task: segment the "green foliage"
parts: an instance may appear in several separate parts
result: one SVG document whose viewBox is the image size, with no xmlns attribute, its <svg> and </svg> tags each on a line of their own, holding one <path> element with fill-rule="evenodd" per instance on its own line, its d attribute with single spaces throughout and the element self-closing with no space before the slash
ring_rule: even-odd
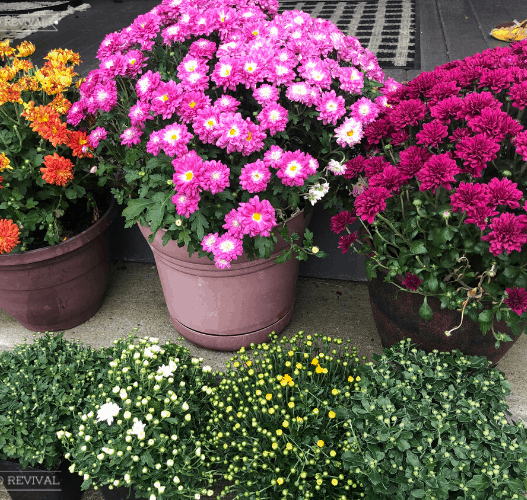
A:
<svg viewBox="0 0 527 500">
<path fill-rule="evenodd" d="M 78 405 L 93 391 L 105 372 L 108 353 L 103 349 L 98 351 L 75 342 L 65 340 L 62 333 L 55 336 L 49 332 L 42 337 L 37 337 L 32 345 L 25 342 L 16 346 L 13 351 L 1 351 L 0 359 L 0 459 L 17 459 L 23 467 L 39 465 L 51 470 L 63 460 L 64 448 L 57 436 L 58 431 L 71 429 Z"/>
</svg>

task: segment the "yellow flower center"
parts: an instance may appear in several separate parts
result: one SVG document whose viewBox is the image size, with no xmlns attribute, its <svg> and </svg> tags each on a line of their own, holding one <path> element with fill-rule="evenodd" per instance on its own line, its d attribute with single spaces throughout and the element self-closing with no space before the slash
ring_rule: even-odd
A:
<svg viewBox="0 0 527 500">
<path fill-rule="evenodd" d="M 252 220 L 259 221 L 261 218 L 261 214 L 259 213 L 254 213 L 252 218 L 254 219 Z"/>
<path fill-rule="evenodd" d="M 214 125 L 214 121 L 212 120 L 208 120 L 207 123 L 208 126 L 211 127 Z"/>
<path fill-rule="evenodd" d="M 351 130 L 347 132 L 347 136 L 349 137 L 353 136 L 354 132 L 355 131 Z"/>
<path fill-rule="evenodd" d="M 130 62 L 131 65 L 134 65 L 136 61 L 136 59 L 131 59 Z"/>
<path fill-rule="evenodd" d="M 166 94 L 162 96 L 162 99 L 165 103 L 168 99 L 168 95 Z"/>
<path fill-rule="evenodd" d="M 192 180 L 193 176 L 193 173 L 191 172 L 187 172 L 185 175 L 185 179 L 188 181 Z"/>
<path fill-rule="evenodd" d="M 252 140 L 252 136 L 250 132 L 248 132 L 248 136 L 246 140 L 246 141 L 250 141 Z"/>
<path fill-rule="evenodd" d="M 193 108 L 195 107 L 197 103 L 194 101 L 193 101 L 188 105 L 192 108 Z"/>
<path fill-rule="evenodd" d="M 236 135 L 237 131 L 235 128 L 232 128 L 229 132 L 230 135 L 232 136 Z"/>
</svg>

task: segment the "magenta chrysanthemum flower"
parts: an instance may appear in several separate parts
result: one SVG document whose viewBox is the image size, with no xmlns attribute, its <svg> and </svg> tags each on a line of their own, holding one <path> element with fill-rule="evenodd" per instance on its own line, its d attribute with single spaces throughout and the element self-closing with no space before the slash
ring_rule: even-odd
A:
<svg viewBox="0 0 527 500">
<path fill-rule="evenodd" d="M 136 127 L 131 127 L 124 130 L 120 137 L 121 141 L 121 145 L 125 145 L 128 147 L 139 144 L 141 141 L 140 137 L 143 133 L 141 129 Z"/>
<path fill-rule="evenodd" d="M 333 91 L 322 93 L 315 109 L 320 113 L 317 119 L 322 121 L 324 125 L 331 124 L 336 125 L 338 120 L 346 113 L 345 100 L 342 96 L 339 96 Z"/>
<path fill-rule="evenodd" d="M 342 253 L 345 254 L 351 245 L 356 241 L 358 236 L 356 231 L 350 234 L 344 235 L 339 239 L 338 248 L 342 249 Z"/>
<path fill-rule="evenodd" d="M 67 123 L 77 126 L 84 117 L 85 115 L 84 111 L 84 107 L 80 100 L 77 102 L 72 104 L 67 116 Z"/>
<path fill-rule="evenodd" d="M 363 131 L 362 124 L 358 121 L 351 117 L 346 119 L 342 125 L 335 129 L 335 137 L 337 144 L 343 147 L 350 147 L 358 143 L 362 139 L 363 135 Z"/>
<path fill-rule="evenodd" d="M 348 224 L 351 225 L 357 220 L 354 214 L 347 211 L 344 211 L 339 213 L 331 218 L 330 229 L 333 233 L 339 234 L 345 229 Z"/>
<path fill-rule="evenodd" d="M 359 173 L 363 171 L 365 166 L 364 164 L 365 158 L 360 155 L 347 161 L 345 165 L 346 169 L 343 175 L 346 179 L 351 179 L 357 177 Z"/>
<path fill-rule="evenodd" d="M 365 175 L 368 177 L 371 177 L 377 174 L 381 173 L 387 168 L 393 165 L 388 162 L 381 156 L 374 156 L 372 157 L 366 158 L 363 162 Z"/>
<path fill-rule="evenodd" d="M 527 161 L 527 131 L 523 131 L 523 132 L 518 133 L 514 139 L 513 138 L 512 142 L 516 148 L 516 152 L 518 155 L 522 155 L 524 161 Z"/>
<path fill-rule="evenodd" d="M 211 102 L 210 98 L 205 93 L 198 91 L 192 91 L 190 92 L 185 92 L 178 100 L 176 108 L 176 113 L 180 116 L 183 123 L 188 123 L 194 120 L 199 110 L 209 107 Z"/>
<path fill-rule="evenodd" d="M 380 112 L 380 108 L 376 104 L 366 97 L 362 97 L 354 103 L 351 107 L 351 112 L 352 116 L 365 125 L 371 123 L 378 116 Z"/>
<path fill-rule="evenodd" d="M 224 94 L 215 101 L 213 107 L 223 112 L 228 112 L 235 113 L 240 105 L 240 101 L 236 100 L 234 97 Z"/>
<path fill-rule="evenodd" d="M 433 155 L 416 174 L 417 180 L 421 183 L 420 187 L 420 191 L 431 190 L 434 194 L 436 189 L 440 186 L 447 190 L 452 189 L 452 184 L 455 180 L 454 176 L 460 172 L 459 168 L 453 159 L 451 153 L 449 152 L 443 154 Z"/>
<path fill-rule="evenodd" d="M 448 127 L 437 120 L 434 120 L 430 122 L 423 124 L 422 128 L 423 129 L 416 134 L 417 144 L 422 144 L 433 148 L 437 148 L 437 147 L 448 134 Z"/>
<path fill-rule="evenodd" d="M 161 135 L 161 131 L 154 131 L 150 135 L 148 143 L 147 141 L 146 151 L 150 154 L 156 156 L 160 153 L 161 149 L 162 142 Z"/>
<path fill-rule="evenodd" d="M 447 98 L 452 97 L 458 95 L 461 88 L 456 85 L 456 82 L 452 81 L 438 83 L 424 93 L 424 94 L 429 100 L 429 105 L 433 105 Z"/>
<path fill-rule="evenodd" d="M 115 81 L 110 80 L 104 84 L 97 84 L 95 88 L 93 93 L 94 101 L 98 109 L 105 112 L 109 112 L 112 108 L 113 109 L 117 102 L 117 90 Z"/>
<path fill-rule="evenodd" d="M 230 183 L 229 177 L 230 173 L 230 169 L 225 165 L 219 161 L 214 160 L 211 160 L 203 162 L 201 187 L 206 190 L 210 191 L 213 195 L 223 191 L 227 187 L 229 187 Z"/>
<path fill-rule="evenodd" d="M 188 131 L 187 126 L 178 123 L 174 123 L 160 130 L 161 146 L 166 155 L 172 157 L 178 157 L 182 156 L 188 152 L 187 144 L 194 137 Z"/>
<path fill-rule="evenodd" d="M 452 96 L 454 97 L 449 97 L 438 102 L 434 105 L 430 105 L 430 113 L 432 117 L 438 120 L 443 123 L 449 124 L 451 120 L 456 118 L 462 107 L 463 100 L 456 96 Z"/>
<path fill-rule="evenodd" d="M 524 109 L 527 105 L 527 81 L 522 81 L 521 83 L 517 83 L 510 88 L 509 94 L 513 106 L 519 109 Z"/>
<path fill-rule="evenodd" d="M 151 109 L 155 115 L 161 115 L 164 120 L 169 119 L 175 111 L 180 97 L 183 92 L 181 86 L 171 79 L 168 83 L 160 82 L 158 87 L 153 93 L 151 100 Z"/>
<path fill-rule="evenodd" d="M 147 101 L 151 99 L 154 93 L 157 89 L 161 81 L 161 77 L 159 72 L 154 73 L 150 70 L 144 74 L 140 77 L 136 84 L 136 91 L 138 96 L 141 101 Z"/>
<path fill-rule="evenodd" d="M 458 158 L 462 159 L 465 166 L 461 171 L 463 173 L 469 173 L 475 178 L 481 177 L 481 173 L 486 167 L 488 162 L 495 159 L 500 148 L 500 144 L 482 134 L 477 134 L 471 137 L 466 137 L 462 139 L 456 144 L 455 153 Z"/>
<path fill-rule="evenodd" d="M 470 216 L 465 219 L 464 224 L 473 224 L 477 225 L 480 230 L 483 231 L 487 228 L 489 219 L 495 216 L 499 213 L 490 206 L 488 205 L 479 206 L 477 210 L 472 211 Z"/>
<path fill-rule="evenodd" d="M 271 103 L 266 105 L 265 105 L 261 112 L 256 116 L 260 122 L 260 127 L 264 130 L 268 129 L 272 137 L 278 132 L 286 130 L 288 119 L 288 110 L 276 103 Z"/>
<path fill-rule="evenodd" d="M 414 126 L 425 117 L 427 109 L 425 104 L 420 99 L 409 99 L 411 100 L 402 101 L 395 107 L 391 111 L 389 115 L 389 119 L 392 125 L 397 129 L 402 129 L 409 125 L 410 126 Z"/>
<path fill-rule="evenodd" d="M 261 105 L 272 103 L 277 103 L 279 96 L 279 90 L 275 86 L 264 84 L 258 87 L 253 91 L 253 95 L 256 101 Z"/>
<path fill-rule="evenodd" d="M 481 114 L 471 119 L 469 119 L 467 123 L 469 128 L 476 133 L 481 133 L 497 141 L 501 141 L 507 133 L 509 126 L 509 118 L 511 118 L 508 114 L 500 110 L 496 110 L 489 108 L 484 108 L 481 112 Z M 513 121 L 521 128 L 521 126 L 514 120 Z"/>
<path fill-rule="evenodd" d="M 375 145 L 380 143 L 382 139 L 390 136 L 395 130 L 390 121 L 388 117 L 383 117 L 385 118 L 380 118 L 371 123 L 366 127 L 364 131 L 364 135 L 370 145 Z"/>
<path fill-rule="evenodd" d="M 208 59 L 213 57 L 217 47 L 215 43 L 209 40 L 202 38 L 204 39 L 199 39 L 195 41 L 190 45 L 188 53 L 192 56 L 204 58 Z"/>
<path fill-rule="evenodd" d="M 104 127 L 100 127 L 100 126 L 91 131 L 89 138 L 89 141 L 90 145 L 94 148 L 98 147 L 100 141 L 106 139 L 107 136 L 107 132 Z"/>
<path fill-rule="evenodd" d="M 269 201 L 264 199 L 261 202 L 257 194 L 246 203 L 240 203 L 239 211 L 243 217 L 243 232 L 251 237 L 258 236 L 258 235 L 268 237 L 271 233 L 271 229 L 277 225 L 275 214 L 275 210 Z"/>
<path fill-rule="evenodd" d="M 503 90 L 509 88 L 514 81 L 514 76 L 512 72 L 505 68 L 501 68 L 491 69 L 485 68 L 482 73 L 480 77 L 478 87 L 481 88 L 488 87 L 495 93 L 499 93 Z"/>
<path fill-rule="evenodd" d="M 504 303 L 513 311 L 520 316 L 527 310 L 527 289 L 523 288 L 514 287 L 513 289 L 510 288 L 506 288 L 506 292 L 508 297 L 504 299 Z"/>
<path fill-rule="evenodd" d="M 410 137 L 406 130 L 403 129 L 395 132 L 391 134 L 391 145 L 394 146 L 399 146 L 408 141 Z"/>
<path fill-rule="evenodd" d="M 489 205 L 494 208 L 499 205 L 507 205 L 509 208 L 514 209 L 519 208 L 520 204 L 519 202 L 522 198 L 523 194 L 521 190 L 517 189 L 517 184 L 506 178 L 499 179 L 495 177 L 488 183 L 489 201 Z"/>
<path fill-rule="evenodd" d="M 215 258 L 220 259 L 225 259 L 228 261 L 235 260 L 239 256 L 243 255 L 243 244 L 241 239 L 235 237 L 229 233 L 225 233 L 225 234 L 217 238 L 214 247 L 212 251 Z"/>
<path fill-rule="evenodd" d="M 370 225 L 374 220 L 375 216 L 386 209 L 386 204 L 385 200 L 392 196 L 386 188 L 382 187 L 373 187 L 366 190 L 356 198 L 354 204 L 356 209 L 356 213 L 361 219 L 367 221 Z"/>
<path fill-rule="evenodd" d="M 389 164 L 383 171 L 372 176 L 368 180 L 368 185 L 371 187 L 384 187 L 390 191 L 398 192 L 400 190 L 401 186 L 405 184 L 407 179 L 401 173 L 395 166 Z"/>
<path fill-rule="evenodd" d="M 282 184 L 289 186 L 302 186 L 309 175 L 309 168 L 307 159 L 304 153 L 299 150 L 292 152 L 284 152 L 277 165 L 278 169 L 277 176 L 282 180 Z"/>
<path fill-rule="evenodd" d="M 340 87 L 343 91 L 348 92 L 352 94 L 360 94 L 362 89 L 364 85 L 364 74 L 355 67 L 341 67 L 337 75 L 340 83 Z"/>
<path fill-rule="evenodd" d="M 172 198 L 172 202 L 175 204 L 177 213 L 187 218 L 193 213 L 199 209 L 198 205 L 200 198 L 199 192 L 194 193 L 196 194 L 190 195 L 183 193 L 176 193 Z"/>
<path fill-rule="evenodd" d="M 458 113 L 457 118 L 468 120 L 479 115 L 484 108 L 490 108 L 496 110 L 501 109 L 502 103 L 495 98 L 493 94 L 485 91 L 480 93 L 474 92 L 467 95 L 463 100 L 461 109 Z"/>
<path fill-rule="evenodd" d="M 422 281 L 417 275 L 414 275 L 407 271 L 407 275 L 405 279 L 402 283 L 406 288 L 412 290 L 416 291 Z"/>
<path fill-rule="evenodd" d="M 203 182 L 203 161 L 200 156 L 199 157 L 193 149 L 187 154 L 179 158 L 172 160 L 175 172 L 173 176 L 173 183 L 176 189 L 179 193 L 183 193 L 191 195 L 198 192 Z"/>
<path fill-rule="evenodd" d="M 271 173 L 268 167 L 264 163 L 264 162 L 258 159 L 256 162 L 246 164 L 242 169 L 239 180 L 242 187 L 250 193 L 253 193 L 265 191 L 268 183 L 271 178 Z"/>
<path fill-rule="evenodd" d="M 228 233 L 238 238 L 243 238 L 243 216 L 237 209 L 232 209 L 229 213 L 225 215 L 225 223 L 222 227 L 227 230 Z"/>
<path fill-rule="evenodd" d="M 470 217 L 476 212 L 487 205 L 488 201 L 488 189 L 486 184 L 463 182 L 460 183 L 455 192 L 450 197 L 450 201 L 453 213 L 459 210 L 467 212 Z"/>
<path fill-rule="evenodd" d="M 212 252 L 214 248 L 219 237 L 219 233 L 210 233 L 206 235 L 205 235 L 203 239 L 201 244 L 204 251 L 208 252 Z"/>
<path fill-rule="evenodd" d="M 144 102 L 138 100 L 135 105 L 131 107 L 128 116 L 130 117 L 132 126 L 144 128 L 146 120 L 153 120 L 153 117 L 149 114 L 150 106 Z"/>
<path fill-rule="evenodd" d="M 505 251 L 509 254 L 514 250 L 521 251 L 521 247 L 527 242 L 527 235 L 524 231 L 525 228 L 521 218 L 511 213 L 506 212 L 501 214 L 493 219 L 490 223 L 491 232 L 487 235 L 481 237 L 481 239 L 490 243 L 490 251 L 495 257 Z"/>
</svg>

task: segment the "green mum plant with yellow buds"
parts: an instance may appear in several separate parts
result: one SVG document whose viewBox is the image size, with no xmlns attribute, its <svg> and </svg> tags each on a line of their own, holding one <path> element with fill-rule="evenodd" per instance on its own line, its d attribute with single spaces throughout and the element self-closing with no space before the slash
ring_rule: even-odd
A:
<svg viewBox="0 0 527 500">
<path fill-rule="evenodd" d="M 170 342 L 160 345 L 158 339 L 145 337 L 136 343 L 134 335 L 114 341 L 114 358 L 109 364 L 106 375 L 75 420 L 72 432 L 59 432 L 59 436 L 68 450 L 66 456 L 72 463 L 70 470 L 84 477 L 83 490 L 93 485 L 96 490 L 101 485 L 108 485 L 109 489 L 122 486 L 133 486 L 136 496 L 157 500 L 180 498 L 199 498 L 200 494 L 213 494 L 208 488 L 210 463 L 204 453 L 202 420 L 207 420 L 210 409 L 208 393 L 216 378 L 209 367 L 201 367 L 201 359 L 191 358 L 189 349 Z"/>
<path fill-rule="evenodd" d="M 504 397 L 510 394 L 510 385 L 499 370 L 489 368 L 489 363 L 484 357 L 464 356 L 460 351 L 427 353 L 416 349 L 407 338 L 389 349 L 385 349 L 382 356 L 373 355 L 374 363 L 363 364 L 357 368 L 363 390 L 350 393 L 346 407 L 336 411 L 336 418 L 353 422 L 354 435 L 348 438 L 348 449 L 337 457 L 349 472 L 345 476 L 361 482 L 366 500 L 393 498 L 400 500 L 471 500 L 524 499 L 522 492 L 527 490 L 527 433 L 524 423 L 510 424 L 505 417 L 510 415 Z"/>
<path fill-rule="evenodd" d="M 358 498 L 363 488 L 361 483 L 346 472 L 341 455 L 353 446 L 346 438 L 353 436 L 353 430 L 348 422 L 336 418 L 337 409 L 347 405 L 351 395 L 363 391 L 361 377 L 357 375 L 357 352 L 341 340 L 318 335 L 305 336 L 300 332 L 290 340 L 273 335 L 270 344 L 252 345 L 251 357 L 243 347 L 227 366 L 225 376 L 210 398 L 214 409 L 205 430 L 212 436 L 209 445 L 215 452 L 216 472 L 232 483 L 223 490 L 221 497 L 229 493 L 237 493 L 236 498 L 247 497 L 253 499 L 309 498 L 340 499 Z"/>
</svg>

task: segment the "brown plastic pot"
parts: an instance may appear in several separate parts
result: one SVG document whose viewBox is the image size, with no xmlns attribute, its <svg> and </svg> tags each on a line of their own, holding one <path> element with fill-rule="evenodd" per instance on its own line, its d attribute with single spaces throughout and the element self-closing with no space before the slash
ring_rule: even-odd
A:
<svg viewBox="0 0 527 500">
<path fill-rule="evenodd" d="M 80 500 L 82 495 L 81 486 L 84 479 L 77 474 L 72 474 L 68 469 L 70 463 L 65 459 L 55 471 L 46 471 L 30 467 L 24 469 L 20 464 L 6 460 L 0 460 L 0 477 L 3 484 L 12 500 Z"/>
<path fill-rule="evenodd" d="M 270 259 L 256 259 L 250 263 L 246 253 L 231 262 L 231 269 L 219 269 L 206 257 L 199 258 L 196 252 L 190 258 L 186 246 L 179 248 L 176 241 L 169 241 L 166 247 L 162 245 L 163 230 L 158 231 L 151 247 L 153 251 L 171 321 L 180 334 L 195 344 L 214 350 L 233 351 L 266 341 L 272 332 L 279 333 L 286 327 L 292 316 L 295 302 L 299 263 L 295 257 L 279 265 L 273 262 L 280 252 L 289 245 L 274 228 L 278 241 Z M 287 221 L 289 234 L 295 232 L 301 237 L 311 218 L 312 211 L 306 218 L 302 212 Z M 149 227 L 138 226 L 146 240 L 151 233 Z"/>
<path fill-rule="evenodd" d="M 512 338 L 512 342 L 501 342 L 500 347 L 496 350 L 495 345 L 496 340 L 490 331 L 483 335 L 477 322 L 472 321 L 465 314 L 461 328 L 454 330 L 448 338 L 444 332 L 456 327 L 461 321 L 461 313 L 456 310 L 442 309 L 440 300 L 435 297 L 428 297 L 427 302 L 433 312 L 432 318 L 427 323 L 419 314 L 419 310 L 423 303 L 423 295 L 401 291 L 394 285 L 383 280 L 387 274 L 384 270 L 377 268 L 378 277 L 368 281 L 368 289 L 374 320 L 381 339 L 382 346 L 387 349 L 405 338 L 409 338 L 427 353 L 437 348 L 440 352 L 447 352 L 456 349 L 467 355 L 484 356 L 495 365 L 515 343 L 521 335 L 514 335 L 503 320 L 494 324 L 494 330 L 508 334 Z M 394 280 L 402 286 L 402 279 L 397 275 Z M 522 330 L 525 332 L 525 322 Z"/>
<path fill-rule="evenodd" d="M 0 308 L 20 322 L 25 328 L 36 332 L 65 330 L 78 326 L 89 319 L 99 310 L 108 282 L 110 267 L 107 241 L 104 233 L 116 215 L 118 209 L 113 197 L 109 209 L 98 221 L 85 231 L 57 245 L 21 253 L 0 255 Z"/>
</svg>

